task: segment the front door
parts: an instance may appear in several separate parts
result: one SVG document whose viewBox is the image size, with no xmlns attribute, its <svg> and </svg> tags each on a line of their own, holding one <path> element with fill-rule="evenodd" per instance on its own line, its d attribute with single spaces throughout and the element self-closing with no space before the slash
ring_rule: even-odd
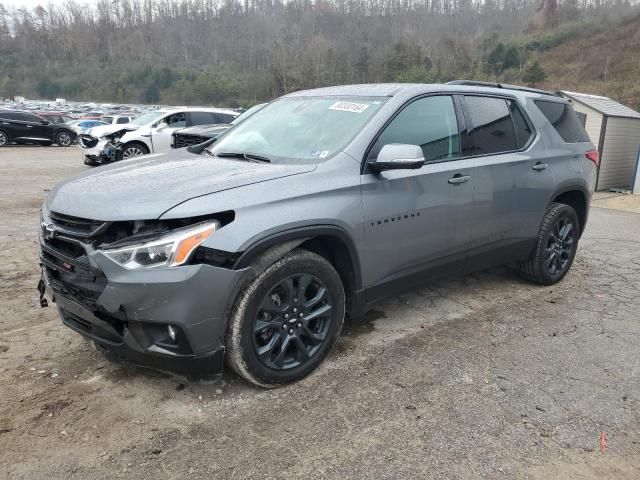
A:
<svg viewBox="0 0 640 480">
<path fill-rule="evenodd" d="M 422 148 L 426 163 L 421 169 L 387 171 L 380 173 L 365 172 L 361 180 L 365 235 L 364 284 L 368 289 L 368 300 L 374 300 L 441 274 L 456 274 L 463 270 L 470 231 L 469 207 L 473 201 L 474 180 L 471 174 L 473 159 L 461 159 L 459 124 L 453 98 L 446 95 L 422 97 L 405 106 L 381 133 L 367 156 L 374 159 L 384 144 L 397 143 L 418 145 Z"/>
<path fill-rule="evenodd" d="M 185 112 L 178 112 L 165 117 L 154 127 L 151 130 L 153 153 L 159 153 L 166 152 L 170 150 L 172 135 L 174 131 L 180 128 L 185 128 L 187 125 Z M 162 128 L 157 128 L 162 124 Z"/>
</svg>

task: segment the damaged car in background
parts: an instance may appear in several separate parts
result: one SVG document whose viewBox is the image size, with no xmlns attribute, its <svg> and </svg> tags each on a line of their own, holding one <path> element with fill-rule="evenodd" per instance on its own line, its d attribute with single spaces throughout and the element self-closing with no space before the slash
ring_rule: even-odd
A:
<svg viewBox="0 0 640 480">
<path fill-rule="evenodd" d="M 222 109 L 192 107 L 194 108 L 177 108 L 156 110 L 141 116 L 126 124 L 114 124 L 96 127 L 79 136 L 78 142 L 82 149 L 85 164 L 91 166 L 97 166 L 152 153 L 161 153 L 171 150 L 172 133 L 178 129 L 197 125 L 218 123 L 222 115 L 230 119 L 234 119 L 240 114 L 232 110 Z"/>
</svg>

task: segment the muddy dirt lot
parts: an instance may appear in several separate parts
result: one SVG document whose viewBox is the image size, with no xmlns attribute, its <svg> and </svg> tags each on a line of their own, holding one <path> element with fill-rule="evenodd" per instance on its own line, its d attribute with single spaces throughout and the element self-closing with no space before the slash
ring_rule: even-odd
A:
<svg viewBox="0 0 640 480">
<path fill-rule="evenodd" d="M 550 289 L 529 285 L 505 268 L 428 286 L 382 304 L 363 319 L 348 323 L 334 352 L 316 374 L 293 386 L 272 391 L 257 390 L 230 374 L 196 383 L 138 368 L 108 363 L 76 334 L 61 325 L 54 307 L 39 309 L 35 287 L 38 277 L 36 233 L 39 207 L 47 190 L 62 178 L 83 170 L 78 148 L 10 147 L 0 150 L 0 436 L 0 478 L 50 479 L 139 478 L 404 478 L 640 479 L 640 214 L 594 207 L 574 268 L 561 284 Z M 601 432 L 606 432 L 607 452 L 601 453 Z"/>
</svg>

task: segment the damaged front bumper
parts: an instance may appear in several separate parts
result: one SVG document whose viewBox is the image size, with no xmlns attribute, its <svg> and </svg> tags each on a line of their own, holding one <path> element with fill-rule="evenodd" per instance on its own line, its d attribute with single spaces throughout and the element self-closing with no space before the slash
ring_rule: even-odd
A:
<svg viewBox="0 0 640 480">
<path fill-rule="evenodd" d="M 90 142 L 86 139 L 84 144 L 81 139 L 81 145 L 94 145 L 88 148 L 82 147 L 84 163 L 89 166 L 98 166 L 114 162 L 118 160 L 118 155 L 121 150 L 121 144 L 103 140 L 95 142 Z"/>
<path fill-rule="evenodd" d="M 204 264 L 136 271 L 128 270 L 112 262 L 98 250 L 94 250 L 75 239 L 57 237 L 55 243 L 43 240 L 41 233 L 40 244 L 40 262 L 42 266 L 42 290 L 56 304 L 64 324 L 94 342 L 99 349 L 113 360 L 121 360 L 161 370 L 193 375 L 218 374 L 223 369 L 224 342 L 228 313 L 247 270 L 233 270 Z M 70 253 L 73 249 L 58 248 L 62 242 L 75 242 L 87 251 L 75 257 Z"/>
</svg>

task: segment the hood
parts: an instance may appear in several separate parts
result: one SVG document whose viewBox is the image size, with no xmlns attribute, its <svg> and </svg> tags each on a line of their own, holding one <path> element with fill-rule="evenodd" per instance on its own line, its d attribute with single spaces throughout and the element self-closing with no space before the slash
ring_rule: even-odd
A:
<svg viewBox="0 0 640 480">
<path fill-rule="evenodd" d="M 124 124 L 113 124 L 98 126 L 92 128 L 87 131 L 87 133 L 97 138 L 99 138 L 104 135 L 116 132 L 116 131 L 125 129 L 130 131 L 137 130 L 140 126 L 130 123 Z"/>
<path fill-rule="evenodd" d="M 146 156 L 97 168 L 58 184 L 50 193 L 47 199 L 48 210 L 63 214 L 89 219 L 107 221 L 156 219 L 168 210 L 183 202 L 200 196 L 285 177 L 314 171 L 317 165 L 282 165 L 258 163 L 193 154 L 183 149 L 166 153 Z"/>
</svg>

